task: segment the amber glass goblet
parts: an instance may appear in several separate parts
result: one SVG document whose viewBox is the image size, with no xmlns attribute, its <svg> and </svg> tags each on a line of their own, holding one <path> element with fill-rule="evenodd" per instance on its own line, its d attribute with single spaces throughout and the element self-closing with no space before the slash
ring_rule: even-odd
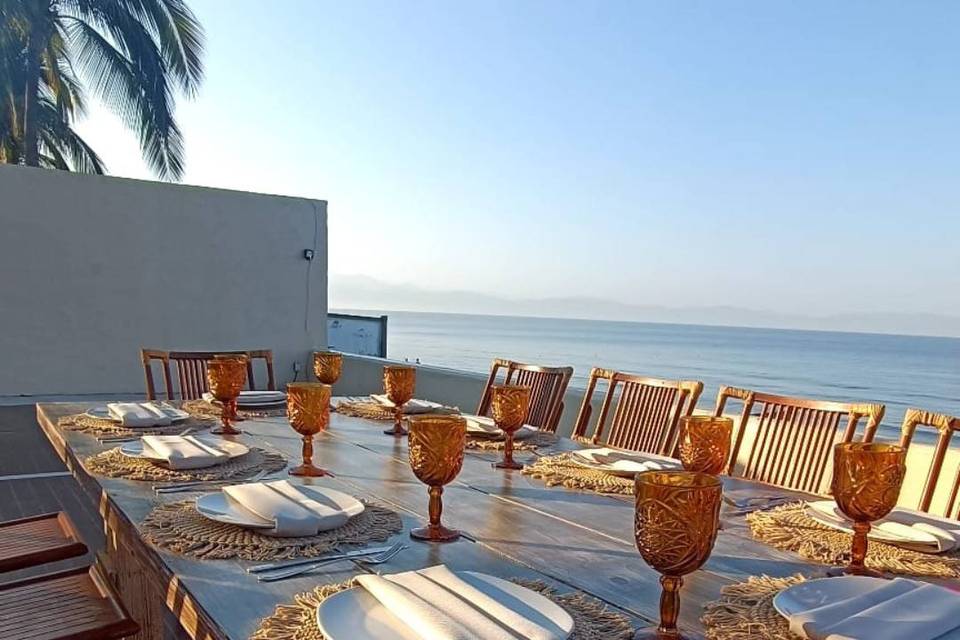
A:
<svg viewBox="0 0 960 640">
<path fill-rule="evenodd" d="M 316 434 L 326 430 L 329 424 L 331 388 L 328 384 L 312 382 L 295 382 L 287 384 L 287 417 L 294 430 L 303 436 L 302 455 L 302 464 L 290 470 L 289 475 L 297 476 L 318 477 L 332 475 L 312 463 L 313 447 L 313 439 Z"/>
<path fill-rule="evenodd" d="M 210 390 L 215 399 L 221 403 L 221 428 L 212 432 L 224 435 L 236 435 L 242 433 L 232 425 L 237 418 L 237 400 L 247 380 L 247 359 L 242 356 L 219 356 L 207 362 L 207 377 Z"/>
<path fill-rule="evenodd" d="M 401 437 L 408 434 L 402 425 L 403 406 L 413 398 L 416 379 L 416 371 L 414 367 L 399 365 L 388 365 L 383 367 L 383 378 L 385 392 L 388 398 L 394 405 L 394 425 L 392 429 L 384 430 L 385 434 Z"/>
<path fill-rule="evenodd" d="M 492 397 L 491 404 L 493 418 L 496 426 L 505 433 L 504 452 L 504 458 L 493 465 L 497 468 L 514 469 L 523 469 L 523 464 L 513 461 L 514 434 L 524 423 L 528 411 L 531 391 L 530 387 L 510 385 L 496 385 L 491 388 Z"/>
<path fill-rule="evenodd" d="M 637 548 L 646 562 L 661 574 L 660 624 L 656 630 L 646 629 L 636 632 L 635 640 L 659 638 L 683 639 L 677 628 L 679 609 L 679 592 L 684 576 L 700 568 L 710 556 L 718 531 L 722 491 L 721 481 L 715 476 L 703 473 L 686 471 L 648 471 L 637 474 L 635 481 L 635 537 Z"/>
<path fill-rule="evenodd" d="M 695 416 L 685 416 L 680 419 L 680 433 L 679 456 L 684 469 L 688 471 L 695 471 L 715 475 L 722 473 L 726 469 L 730 455 L 733 420 L 729 418 L 700 415 Z"/>
<path fill-rule="evenodd" d="M 460 537 L 460 532 L 443 526 L 441 522 L 443 487 L 458 475 L 462 467 L 466 438 L 466 420 L 460 416 L 433 415 L 410 417 L 409 422 L 409 433 L 408 450 L 411 467 L 416 477 L 429 486 L 429 526 L 411 530 L 410 536 L 415 539 L 437 542 L 453 541 Z"/>
<path fill-rule="evenodd" d="M 342 353 L 326 351 L 314 352 L 313 357 L 314 372 L 316 377 L 319 382 L 329 385 L 335 384 L 341 375 L 343 358 Z"/>
<path fill-rule="evenodd" d="M 864 564 L 868 543 L 867 536 L 871 528 L 871 522 L 881 519 L 890 513 L 896 505 L 906 471 L 906 450 L 899 445 L 872 443 L 837 443 L 834 448 L 834 465 L 832 483 L 832 493 L 841 511 L 853 521 L 854 531 L 850 562 L 842 573 L 850 575 L 882 576 L 879 572 L 866 568 Z"/>
</svg>

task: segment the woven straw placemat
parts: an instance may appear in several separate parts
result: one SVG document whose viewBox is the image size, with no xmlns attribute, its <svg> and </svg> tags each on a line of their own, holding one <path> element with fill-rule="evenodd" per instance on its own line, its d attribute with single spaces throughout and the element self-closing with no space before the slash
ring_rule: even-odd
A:
<svg viewBox="0 0 960 640">
<path fill-rule="evenodd" d="M 351 400 L 349 401 L 341 401 L 334 407 L 334 411 L 343 415 L 374 420 L 394 420 L 394 412 L 391 408 L 385 407 L 377 402 L 360 400 Z M 459 409 L 451 407 L 441 407 L 425 414 L 415 414 L 418 415 L 459 415 Z"/>
<path fill-rule="evenodd" d="M 266 536 L 253 530 L 210 520 L 199 514 L 193 500 L 158 505 L 145 519 L 141 528 L 147 540 L 160 547 L 192 557 L 207 559 L 236 559 L 260 561 L 300 557 L 314 557 L 346 547 L 384 541 L 402 530 L 401 518 L 396 512 L 380 506 L 366 503 L 364 512 L 352 518 L 344 526 L 312 536 L 283 538 Z"/>
<path fill-rule="evenodd" d="M 788 622 L 773 608 L 773 599 L 781 590 L 806 580 L 801 574 L 786 578 L 774 578 L 766 576 L 749 577 L 748 581 L 727 586 L 721 589 L 721 599 L 706 604 L 701 619 L 706 628 L 705 636 L 707 640 L 796 640 L 797 636 L 791 633 Z"/>
<path fill-rule="evenodd" d="M 221 405 L 217 402 L 210 403 L 202 399 L 186 400 L 182 403 L 181 408 L 195 417 L 210 418 L 219 420 L 222 414 Z M 281 417 L 286 415 L 286 406 L 283 405 L 271 408 L 249 409 L 239 408 L 237 412 L 239 417 L 248 418 L 258 418 Z"/>
<path fill-rule="evenodd" d="M 217 423 L 211 419 L 194 416 L 167 426 L 160 426 L 145 428 L 128 428 L 110 420 L 94 418 L 84 414 L 74 414 L 59 418 L 58 425 L 64 429 L 99 436 L 124 437 L 146 435 L 171 435 L 178 434 L 189 428 L 193 432 L 203 431 L 213 426 Z"/>
<path fill-rule="evenodd" d="M 541 457 L 531 464 L 524 467 L 522 473 L 542 480 L 549 486 L 561 485 L 570 488 L 606 493 L 629 495 L 634 495 L 634 479 L 621 477 L 581 466 L 571 461 L 571 454 L 564 453 L 559 455 Z"/>
<path fill-rule="evenodd" d="M 601 602 L 580 592 L 560 594 L 542 582 L 514 579 L 515 583 L 542 594 L 567 611 L 574 620 L 574 629 L 569 640 L 626 640 L 632 637 L 633 631 L 628 618 L 608 608 Z M 279 605 L 271 616 L 263 619 L 250 640 L 326 640 L 317 627 L 316 610 L 322 601 L 335 594 L 355 586 L 356 582 L 352 579 L 341 583 L 317 587 L 313 591 L 297 594 L 292 604 Z"/>
<path fill-rule="evenodd" d="M 144 459 L 130 457 L 121 453 L 120 448 L 114 448 L 89 457 L 83 463 L 86 469 L 92 473 L 109 477 L 144 481 L 167 482 L 230 480 L 239 480 L 252 477 L 263 471 L 271 473 L 281 470 L 286 466 L 286 460 L 282 455 L 254 447 L 247 453 L 217 466 L 190 470 L 174 470 Z"/>
<path fill-rule="evenodd" d="M 539 448 L 551 446 L 557 443 L 557 436 L 548 432 L 538 431 L 528 438 L 514 441 L 514 451 L 518 452 L 533 451 Z M 466 448 L 469 449 L 485 451 L 502 451 L 504 448 L 504 440 L 500 439 L 480 438 L 471 437 L 468 433 L 466 441 Z"/>
<path fill-rule="evenodd" d="M 842 566 L 848 564 L 852 538 L 852 534 L 833 529 L 818 522 L 806 514 L 804 502 L 786 504 L 768 511 L 760 511 L 749 514 L 747 519 L 752 535 L 756 538 L 777 548 L 795 552 L 807 559 L 826 564 Z M 884 572 L 909 575 L 954 578 L 960 577 L 960 551 L 937 554 L 920 553 L 872 540 L 869 542 L 865 565 L 869 568 Z"/>
</svg>

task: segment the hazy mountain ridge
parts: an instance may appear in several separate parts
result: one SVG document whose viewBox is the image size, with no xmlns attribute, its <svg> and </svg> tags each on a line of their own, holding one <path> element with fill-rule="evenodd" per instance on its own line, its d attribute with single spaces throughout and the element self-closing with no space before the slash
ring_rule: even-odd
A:
<svg viewBox="0 0 960 640">
<path fill-rule="evenodd" d="M 794 314 L 729 306 L 668 307 L 653 305 L 638 305 L 590 297 L 551 297 L 533 300 L 513 299 L 465 290 L 429 290 L 407 284 L 391 284 L 367 276 L 331 274 L 329 278 L 329 307 L 334 308 L 525 316 L 753 327 L 960 337 L 960 317 L 926 313 L 848 313 L 819 316 Z"/>
</svg>

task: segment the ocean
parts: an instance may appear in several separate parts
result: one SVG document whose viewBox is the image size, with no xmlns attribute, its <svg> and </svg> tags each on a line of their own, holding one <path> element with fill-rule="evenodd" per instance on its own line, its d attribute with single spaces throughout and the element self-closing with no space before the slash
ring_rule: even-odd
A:
<svg viewBox="0 0 960 640">
<path fill-rule="evenodd" d="M 886 413 L 880 434 L 895 440 L 906 408 L 914 407 L 960 416 L 960 339 L 934 337 L 585 320 L 402 312 L 375 312 L 388 315 L 388 357 L 487 374 L 492 358 L 501 357 L 544 365 L 570 365 L 574 367 L 573 386 L 584 388 L 591 367 L 597 366 L 654 377 L 701 380 L 706 385 L 698 407 L 712 408 L 719 385 L 725 384 L 785 395 L 846 401 L 886 403 Z"/>
</svg>

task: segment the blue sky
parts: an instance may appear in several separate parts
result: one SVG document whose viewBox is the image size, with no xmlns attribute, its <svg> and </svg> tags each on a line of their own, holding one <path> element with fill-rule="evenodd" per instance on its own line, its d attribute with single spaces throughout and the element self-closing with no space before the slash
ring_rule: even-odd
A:
<svg viewBox="0 0 960 640">
<path fill-rule="evenodd" d="M 725 304 L 790 312 L 918 311 L 960 315 L 960 39 L 960 2 L 866 2 L 707 1 L 645 2 L 323 2 L 312 0 L 191 0 L 208 34 L 207 79 L 197 101 L 181 101 L 178 113 L 188 147 L 187 183 L 322 198 L 330 202 L 330 274 L 358 274 L 435 289 L 468 289 L 510 297 L 587 295 L 633 303 L 678 306 Z M 112 116 L 96 111 L 81 128 L 117 175 L 147 177 L 134 140 Z"/>
</svg>

